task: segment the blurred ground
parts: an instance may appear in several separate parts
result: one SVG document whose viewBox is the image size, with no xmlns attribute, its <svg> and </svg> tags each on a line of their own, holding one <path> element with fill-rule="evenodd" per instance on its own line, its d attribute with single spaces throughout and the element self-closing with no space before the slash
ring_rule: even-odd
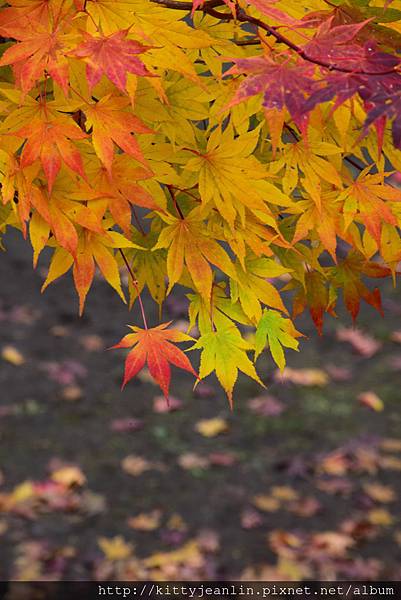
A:
<svg viewBox="0 0 401 600">
<path fill-rule="evenodd" d="M 300 354 L 289 353 L 288 372 L 278 378 L 265 354 L 257 366 L 269 388 L 265 392 L 246 379 L 237 386 L 235 411 L 230 413 L 223 393 L 212 379 L 193 393 L 191 376 L 175 371 L 172 386 L 172 412 L 165 412 L 165 402 L 145 375 L 120 391 L 124 354 L 104 351 L 123 336 L 126 323 L 138 322 L 108 286 L 99 281 L 90 295 L 84 318 L 77 318 L 77 302 L 70 280 L 66 277 L 39 295 L 44 273 L 32 271 L 29 247 L 11 235 L 6 242 L 9 252 L 0 256 L 0 391 L 0 579 L 238 579 L 401 579 L 400 473 L 401 469 L 400 407 L 401 395 L 401 305 L 399 293 L 386 284 L 386 318 L 364 307 L 355 333 L 347 317 L 327 321 L 325 337 L 319 339 L 306 318 L 300 320 L 297 327 L 311 338 L 303 342 Z M 185 318 L 180 302 L 171 302 L 163 320 Z"/>
</svg>

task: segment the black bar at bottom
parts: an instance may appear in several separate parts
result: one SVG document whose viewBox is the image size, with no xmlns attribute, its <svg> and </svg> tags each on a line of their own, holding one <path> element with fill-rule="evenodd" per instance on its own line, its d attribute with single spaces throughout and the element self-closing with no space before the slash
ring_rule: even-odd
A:
<svg viewBox="0 0 401 600">
<path fill-rule="evenodd" d="M 138 600 L 256 600 L 303 599 L 314 600 L 337 599 L 364 600 L 382 598 L 401 600 L 401 581 L 334 581 L 272 582 L 220 581 L 216 582 L 208 581 L 161 582 L 143 581 L 130 582 L 104 581 L 97 582 L 93 581 L 23 582 L 4 581 L 0 583 L 0 600 L 117 600 L 121 599 Z"/>
</svg>

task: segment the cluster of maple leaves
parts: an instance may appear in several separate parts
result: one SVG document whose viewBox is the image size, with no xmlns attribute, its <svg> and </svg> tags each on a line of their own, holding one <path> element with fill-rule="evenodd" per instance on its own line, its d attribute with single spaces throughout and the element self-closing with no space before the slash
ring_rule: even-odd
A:
<svg viewBox="0 0 401 600">
<path fill-rule="evenodd" d="M 395 275 L 400 257 L 401 192 L 388 179 L 401 167 L 401 57 L 397 54 L 401 39 L 401 1 L 315 0 L 311 2 L 275 0 L 194 0 L 194 4 L 179 0 L 12 0 L 0 3 L 0 34 L 3 38 L 0 62 L 0 170 L 1 184 L 0 233 L 12 225 L 32 243 L 34 266 L 46 245 L 54 250 L 43 289 L 71 269 L 82 312 L 96 269 L 126 302 L 119 270 L 128 269 L 130 306 L 137 300 L 144 322 L 116 346 L 131 349 L 127 357 L 124 384 L 146 366 L 168 397 L 171 363 L 202 379 L 214 371 L 231 400 L 239 370 L 261 383 L 254 362 L 267 346 L 280 369 L 285 365 L 284 348 L 298 349 L 299 334 L 282 299 L 291 299 L 293 318 L 308 307 L 320 333 L 325 311 L 334 314 L 340 290 L 352 318 L 357 317 L 361 298 L 381 312 L 380 292 L 367 286 L 365 279 Z M 197 340 L 165 324 L 149 327 L 141 296 L 145 287 L 159 306 L 176 285 L 188 293 L 190 327 Z M 199 376 L 177 342 L 194 341 L 192 348 L 201 350 Z"/>
</svg>

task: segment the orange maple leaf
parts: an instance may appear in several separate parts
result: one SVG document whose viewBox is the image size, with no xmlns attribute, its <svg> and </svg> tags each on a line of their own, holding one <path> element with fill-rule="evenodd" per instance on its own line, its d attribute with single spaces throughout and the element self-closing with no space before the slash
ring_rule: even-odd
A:
<svg viewBox="0 0 401 600">
<path fill-rule="evenodd" d="M 128 30 L 121 30 L 107 36 L 103 35 L 93 36 L 83 31 L 85 41 L 69 54 L 72 56 L 85 59 L 86 64 L 86 72 L 88 83 L 91 89 L 99 82 L 103 74 L 107 76 L 121 91 L 125 91 L 127 80 L 127 72 L 141 76 L 151 76 L 151 74 L 142 62 L 136 55 L 144 52 L 149 48 L 136 41 L 127 39 Z"/>
<path fill-rule="evenodd" d="M 0 23 L 0 33 L 14 38 L 20 42 L 11 46 L 5 52 L 0 60 L 0 66 L 13 65 L 16 82 L 25 95 L 31 90 L 39 78 L 43 77 L 45 71 L 60 85 L 67 96 L 68 90 L 69 69 L 65 51 L 70 49 L 74 36 L 70 34 L 61 32 L 57 27 L 54 31 L 50 26 L 25 17 L 19 23 L 17 19 L 12 25 L 4 26 Z"/>
<path fill-rule="evenodd" d="M 144 157 L 141 149 L 136 139 L 131 132 L 140 133 L 154 133 L 138 117 L 123 110 L 131 103 L 128 98 L 107 95 L 95 104 L 84 108 L 84 111 L 87 118 L 86 127 L 92 127 L 92 140 L 95 151 L 97 155 L 106 168 L 110 173 L 114 155 L 114 142 L 125 152 L 140 162 L 146 165 L 146 161 Z"/>
<path fill-rule="evenodd" d="M 80 140 L 89 137 L 77 125 L 61 120 L 52 120 L 45 116 L 47 112 L 43 111 L 30 122 L 12 134 L 27 139 L 21 155 L 21 167 L 24 168 L 32 164 L 39 158 L 47 179 L 49 193 L 51 193 L 54 182 L 61 167 L 62 160 L 71 169 L 85 179 L 81 154 L 70 140 Z"/>
<path fill-rule="evenodd" d="M 151 375 L 161 388 L 166 398 L 168 398 L 171 373 L 170 368 L 170 363 L 191 373 L 198 378 L 186 354 L 170 342 L 194 341 L 191 337 L 175 329 L 166 329 L 172 322 L 168 322 L 153 328 L 144 329 L 134 326 L 129 326 L 134 333 L 126 335 L 114 348 L 126 348 L 133 346 L 126 359 L 124 377 L 122 388 L 147 364 Z"/>
</svg>

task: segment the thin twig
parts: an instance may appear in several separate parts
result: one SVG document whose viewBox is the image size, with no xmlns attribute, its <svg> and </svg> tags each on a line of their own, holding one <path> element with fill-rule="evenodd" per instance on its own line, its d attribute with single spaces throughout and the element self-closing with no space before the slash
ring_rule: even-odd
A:
<svg viewBox="0 0 401 600">
<path fill-rule="evenodd" d="M 169 185 L 167 185 L 167 189 L 168 189 L 174 205 L 179 216 L 183 221 L 185 218 L 185 217 L 178 203 L 173 190 L 173 186 Z"/>
<path fill-rule="evenodd" d="M 148 327 L 144 308 L 141 296 L 138 285 L 138 282 L 132 269 L 122 249 L 120 247 L 119 252 L 122 257 L 127 269 L 137 293 L 139 303 L 143 321 L 145 329 L 148 329 Z"/>
</svg>

